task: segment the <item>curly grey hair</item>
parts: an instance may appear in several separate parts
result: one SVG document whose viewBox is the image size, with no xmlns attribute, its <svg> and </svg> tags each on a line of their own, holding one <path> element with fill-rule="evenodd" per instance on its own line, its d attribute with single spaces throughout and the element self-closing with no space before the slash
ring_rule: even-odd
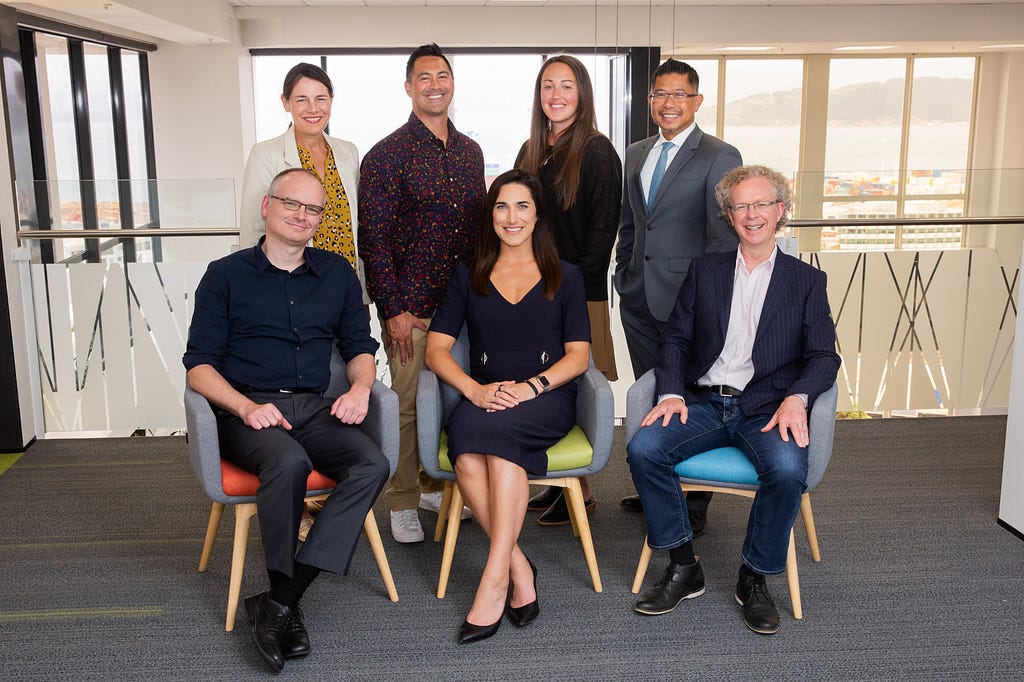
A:
<svg viewBox="0 0 1024 682">
<path fill-rule="evenodd" d="M 725 174 L 715 188 L 715 196 L 722 215 L 727 217 L 727 212 L 731 199 L 731 190 L 743 181 L 757 177 L 764 177 L 770 182 L 773 188 L 775 199 L 781 201 L 786 209 L 776 226 L 776 232 L 781 231 L 789 221 L 789 211 L 792 204 L 792 195 L 789 184 L 789 180 L 781 173 L 763 165 L 744 165 L 732 169 Z"/>
</svg>

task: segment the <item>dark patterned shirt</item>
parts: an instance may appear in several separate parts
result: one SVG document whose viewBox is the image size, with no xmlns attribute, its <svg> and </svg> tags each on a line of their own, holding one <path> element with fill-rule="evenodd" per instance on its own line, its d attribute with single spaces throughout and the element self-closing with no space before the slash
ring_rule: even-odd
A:
<svg viewBox="0 0 1024 682">
<path fill-rule="evenodd" d="M 359 254 L 365 263 L 367 291 L 385 319 L 407 311 L 420 318 L 431 317 L 444 294 L 455 265 L 472 260 L 480 219 L 479 212 L 485 190 L 482 151 L 477 143 L 457 131 L 449 120 L 447 147 L 413 113 L 407 123 L 377 144 L 367 153 L 362 162 L 359 192 Z"/>
</svg>

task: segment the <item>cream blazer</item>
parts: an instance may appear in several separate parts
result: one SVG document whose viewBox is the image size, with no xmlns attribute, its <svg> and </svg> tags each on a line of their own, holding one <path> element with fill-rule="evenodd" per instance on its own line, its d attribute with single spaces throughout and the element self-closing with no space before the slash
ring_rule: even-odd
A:
<svg viewBox="0 0 1024 682">
<path fill-rule="evenodd" d="M 265 231 L 265 225 L 261 213 L 262 199 L 274 177 L 280 172 L 289 168 L 301 168 L 293 127 L 289 127 L 282 135 L 253 145 L 246 164 L 241 192 L 239 245 L 244 248 L 256 244 Z M 359 167 L 359 158 L 356 146 L 351 142 L 325 135 L 326 140 L 332 149 L 339 176 L 350 205 L 354 241 L 358 250 L 358 199 L 357 194 Z M 363 302 L 369 304 L 364 275 L 365 270 L 361 257 L 358 261 L 357 274 L 361 283 Z"/>
</svg>

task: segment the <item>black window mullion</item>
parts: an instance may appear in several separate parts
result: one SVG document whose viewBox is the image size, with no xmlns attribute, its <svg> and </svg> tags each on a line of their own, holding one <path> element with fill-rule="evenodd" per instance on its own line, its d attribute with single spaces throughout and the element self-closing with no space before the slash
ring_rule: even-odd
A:
<svg viewBox="0 0 1024 682">
<path fill-rule="evenodd" d="M 99 226 L 92 147 L 83 41 L 76 39 L 68 38 L 68 53 L 70 69 L 74 120 L 75 125 L 78 159 L 82 222 L 84 231 L 98 230 Z M 99 253 L 99 239 L 87 238 L 85 242 L 85 261 L 95 263 L 100 262 Z"/>
<path fill-rule="evenodd" d="M 133 229 L 134 225 L 129 148 L 125 107 L 125 98 L 120 47 L 107 46 L 107 56 L 113 125 L 115 158 L 120 224 L 123 229 Z M 131 239 L 120 239 L 123 256 L 125 263 L 136 261 L 136 252 L 135 241 Z"/>
<path fill-rule="evenodd" d="M 19 39 L 22 70 L 25 89 L 25 102 L 31 162 L 33 208 L 35 215 L 35 224 L 27 227 L 42 230 L 51 230 L 53 223 L 50 208 L 50 194 L 47 179 L 45 152 L 45 141 L 42 120 L 36 63 L 36 48 L 34 32 L 27 30 L 19 30 Z M 53 263 L 55 258 L 52 240 L 39 240 L 38 244 L 41 263 Z"/>
<path fill-rule="evenodd" d="M 159 207 L 159 197 L 156 166 L 150 81 L 148 69 L 148 53 L 139 51 L 138 57 L 142 106 L 143 128 L 146 163 L 146 173 L 148 189 L 148 202 L 150 217 L 150 221 L 147 227 L 160 228 Z M 160 238 L 153 238 L 151 243 L 153 262 L 162 262 L 162 243 Z"/>
</svg>

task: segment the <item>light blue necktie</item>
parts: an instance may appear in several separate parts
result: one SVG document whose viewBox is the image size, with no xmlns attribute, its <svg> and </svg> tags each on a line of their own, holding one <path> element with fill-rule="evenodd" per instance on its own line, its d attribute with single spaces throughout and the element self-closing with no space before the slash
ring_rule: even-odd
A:
<svg viewBox="0 0 1024 682">
<path fill-rule="evenodd" d="M 674 143 L 666 141 L 663 145 L 661 153 L 654 169 L 647 200 L 648 208 L 652 206 L 657 193 L 666 171 L 669 152 L 674 146 Z"/>
</svg>

